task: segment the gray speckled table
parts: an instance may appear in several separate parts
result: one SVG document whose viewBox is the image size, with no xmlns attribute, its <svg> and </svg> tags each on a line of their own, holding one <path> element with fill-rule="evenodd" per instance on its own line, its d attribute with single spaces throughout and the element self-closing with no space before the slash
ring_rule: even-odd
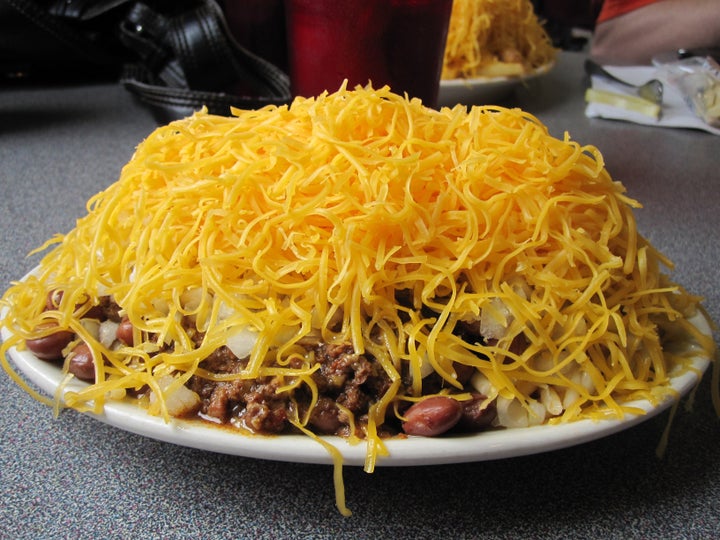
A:
<svg viewBox="0 0 720 540">
<path fill-rule="evenodd" d="M 666 456 L 658 461 L 654 452 L 667 419 L 666 414 L 608 438 L 553 452 L 490 462 L 408 468 L 381 468 L 371 476 L 356 468 L 345 468 L 348 503 L 355 515 L 345 519 L 335 511 L 330 467 L 240 458 L 185 448 L 126 433 L 70 411 L 56 419 L 0 372 L 0 538 L 427 538 L 710 538 L 720 533 L 720 424 L 711 406 L 709 376 L 700 386 L 692 412 L 680 411 L 675 419 Z M 138 142 L 156 126 L 150 114 L 115 84 L 93 86 L 0 90 L 0 281 L 3 289 L 38 262 L 25 254 L 54 233 L 71 229 L 89 196 L 114 181 Z M 582 54 L 564 53 L 553 73 L 510 95 L 506 104 L 518 105 L 539 117 L 557 137 L 568 131 L 574 139 L 600 147 L 610 171 L 645 207 L 637 212 L 641 231 L 676 262 L 676 278 L 705 299 L 710 315 L 720 321 L 720 217 L 719 138 L 699 132 L 669 130 L 584 118 Z"/>
</svg>

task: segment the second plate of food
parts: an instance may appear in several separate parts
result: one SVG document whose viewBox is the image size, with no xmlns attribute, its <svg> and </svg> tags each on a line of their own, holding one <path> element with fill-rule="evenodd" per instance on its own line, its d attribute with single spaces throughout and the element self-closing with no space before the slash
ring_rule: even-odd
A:
<svg viewBox="0 0 720 540">
<path fill-rule="evenodd" d="M 438 102 L 440 106 L 453 106 L 457 104 L 474 105 L 490 105 L 505 98 L 518 86 L 531 80 L 545 75 L 551 71 L 555 62 L 551 62 L 520 76 L 481 77 L 445 80 L 441 80 Z"/>
</svg>

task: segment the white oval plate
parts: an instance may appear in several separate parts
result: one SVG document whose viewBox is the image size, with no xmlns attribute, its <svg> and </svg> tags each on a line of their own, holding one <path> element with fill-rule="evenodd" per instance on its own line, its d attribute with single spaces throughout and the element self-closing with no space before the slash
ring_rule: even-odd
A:
<svg viewBox="0 0 720 540">
<path fill-rule="evenodd" d="M 464 79 L 441 80 L 440 85 L 438 101 L 439 106 L 447 106 L 451 107 L 457 104 L 474 105 L 488 105 L 507 96 L 515 87 L 528 81 L 546 74 L 556 65 L 552 62 L 539 67 L 529 74 L 512 77 L 483 77 Z"/>
<path fill-rule="evenodd" d="M 377 466 L 407 466 L 456 463 L 500 459 L 545 452 L 572 446 L 607 436 L 640 423 L 662 412 L 673 403 L 669 399 L 656 406 L 644 400 L 631 403 L 647 412 L 643 415 L 626 415 L 623 419 L 595 421 L 586 420 L 556 425 L 549 425 L 484 432 L 475 434 L 433 438 L 413 437 L 386 440 L 389 456 L 378 458 Z M 171 443 L 204 450 L 247 457 L 300 463 L 331 464 L 332 458 L 322 445 L 304 435 L 248 436 L 229 428 L 210 425 L 200 421 L 173 420 L 167 424 L 161 418 L 148 415 L 146 411 L 129 402 L 111 402 L 106 404 L 102 414 L 85 413 L 100 421 L 136 434 Z M 30 353 L 12 348 L 9 352 L 10 359 L 26 377 L 49 395 L 54 395 L 63 374 L 58 366 L 39 359 Z M 366 448 L 363 442 L 354 445 L 339 437 L 324 437 L 340 451 L 345 465 L 364 465 Z M 689 371 L 671 379 L 671 386 L 683 396 L 698 383 L 698 374 Z M 712 335 L 707 319 L 699 315 L 691 321 L 703 334 Z M 693 361 L 693 366 L 703 374 L 711 360 L 699 354 Z M 67 390 L 76 390 L 87 383 L 73 381 L 67 385 Z M 2 339 L 10 338 L 9 330 L 2 328 Z"/>
</svg>

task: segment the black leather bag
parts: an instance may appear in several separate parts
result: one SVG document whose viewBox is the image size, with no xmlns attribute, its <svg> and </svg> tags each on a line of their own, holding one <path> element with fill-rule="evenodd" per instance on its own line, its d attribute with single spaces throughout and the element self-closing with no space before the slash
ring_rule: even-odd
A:
<svg viewBox="0 0 720 540">
<path fill-rule="evenodd" d="M 69 0 L 0 0 L 0 81 L 6 84 L 68 83 L 116 79 L 124 62 L 133 57 L 119 42 L 115 28 L 125 13 L 127 0 L 81 1 Z"/>
<path fill-rule="evenodd" d="M 156 1 L 100 0 L 56 0 L 52 2 L 25 0 L 0 0 L 0 60 L 5 80 L 74 82 L 97 79 L 113 79 L 119 82 L 152 110 L 158 121 L 163 122 L 188 115 L 204 106 L 213 114 L 229 115 L 231 107 L 256 108 L 271 104 L 284 104 L 291 100 L 288 76 L 276 66 L 239 45 L 228 30 L 221 6 L 214 0 Z"/>
</svg>

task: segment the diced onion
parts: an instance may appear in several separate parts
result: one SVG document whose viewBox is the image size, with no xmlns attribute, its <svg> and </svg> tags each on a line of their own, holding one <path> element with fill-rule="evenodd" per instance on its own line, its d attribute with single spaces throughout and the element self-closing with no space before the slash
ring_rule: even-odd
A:
<svg viewBox="0 0 720 540">
<path fill-rule="evenodd" d="M 548 413 L 553 416 L 556 416 L 562 413 L 564 409 L 562 402 L 556 390 L 548 385 L 540 385 L 540 401 L 543 405 Z"/>
<path fill-rule="evenodd" d="M 514 398 L 510 399 L 498 396 L 496 403 L 497 411 L 497 420 L 499 425 L 510 428 L 525 427 L 542 424 L 545 419 L 545 407 L 539 402 L 535 400 L 530 400 L 527 407 L 522 404 L 518 399 Z"/>
<path fill-rule="evenodd" d="M 168 412 L 171 416 L 178 417 L 188 414 L 194 411 L 200 403 L 200 397 L 193 391 L 182 385 L 180 385 L 171 392 L 164 394 L 164 401 Z M 169 387 L 176 380 L 170 375 L 165 375 L 157 381 L 163 391 Z M 157 397 L 153 391 L 150 396 L 150 400 L 151 404 L 157 402 Z"/>
<path fill-rule="evenodd" d="M 102 345 L 107 348 L 110 348 L 116 339 L 117 331 L 119 324 L 113 321 L 108 319 L 100 323 L 99 330 L 99 340 Z"/>
<path fill-rule="evenodd" d="M 90 335 L 95 339 L 99 339 L 100 328 L 100 324 L 96 319 L 85 318 L 81 320 L 81 324 Z"/>
<path fill-rule="evenodd" d="M 201 303 L 202 299 L 203 293 L 202 289 L 198 287 L 189 289 L 182 294 L 180 299 L 182 305 L 185 310 L 189 311 L 193 311 L 197 309 Z"/>
<path fill-rule="evenodd" d="M 510 311 L 500 299 L 496 298 L 490 301 L 488 306 L 482 310 L 480 321 L 480 331 L 483 336 L 489 339 L 500 339 L 506 334 L 508 326 L 512 318 Z"/>
<path fill-rule="evenodd" d="M 258 333 L 249 327 L 243 327 L 228 337 L 227 346 L 236 357 L 241 359 L 249 357 L 258 339 Z"/>
</svg>

